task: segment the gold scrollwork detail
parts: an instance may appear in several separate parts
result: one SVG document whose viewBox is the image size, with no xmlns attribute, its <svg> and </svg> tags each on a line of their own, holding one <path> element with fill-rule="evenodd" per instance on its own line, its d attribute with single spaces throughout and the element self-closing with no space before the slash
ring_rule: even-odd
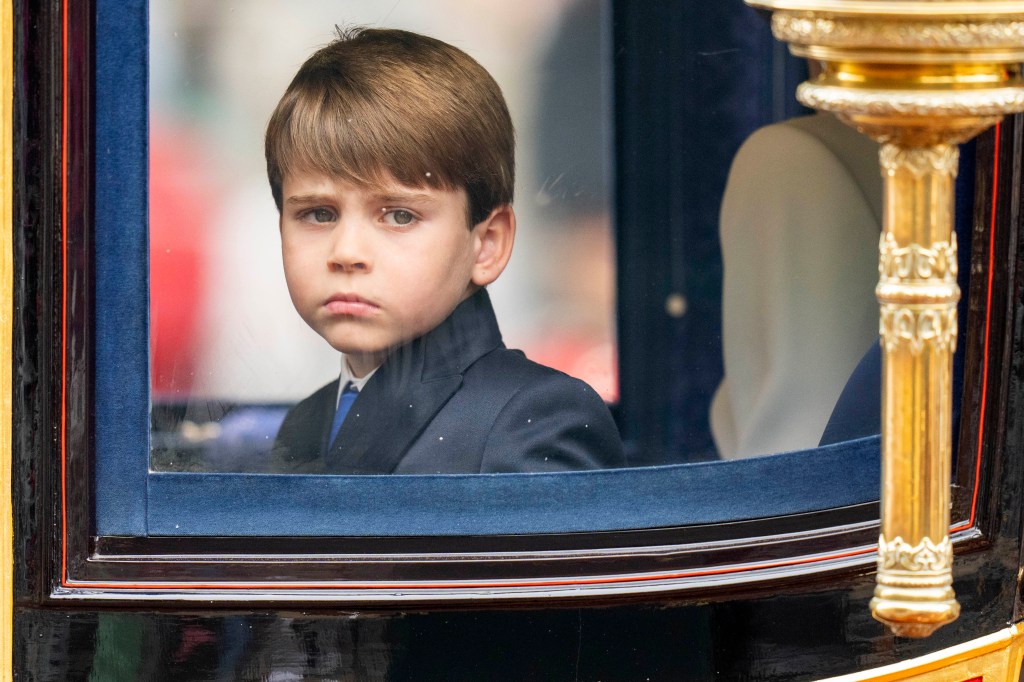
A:
<svg viewBox="0 0 1024 682">
<path fill-rule="evenodd" d="M 805 82 L 797 88 L 797 99 L 808 107 L 842 114 L 864 114 L 878 116 L 912 116 L 995 117 L 1024 110 L 1024 88 L 1016 87 L 991 88 L 958 91 L 918 90 L 890 91 L 866 88 L 859 89 Z"/>
<path fill-rule="evenodd" d="M 891 353 L 902 344 L 908 344 L 912 355 L 919 355 L 926 346 L 933 346 L 936 350 L 954 352 L 956 347 L 957 325 L 957 312 L 954 304 L 943 308 L 927 307 L 923 308 L 884 304 L 880 308 L 879 332 L 886 351 Z"/>
<path fill-rule="evenodd" d="M 880 534 L 879 541 L 878 567 L 880 571 L 901 570 L 915 572 L 947 572 L 951 570 L 953 555 L 952 543 L 947 535 L 937 545 L 927 536 L 915 545 L 911 545 L 898 536 L 889 542 Z"/>
<path fill-rule="evenodd" d="M 949 144 L 944 144 L 910 148 L 888 143 L 882 145 L 879 152 L 880 164 L 886 175 L 892 175 L 901 170 L 909 171 L 913 176 L 918 177 L 933 173 L 939 173 L 955 177 L 958 168 L 959 156 L 959 150 L 957 146 Z"/>
<path fill-rule="evenodd" d="M 943 21 L 882 21 L 777 12 L 772 16 L 772 27 L 775 37 L 788 43 L 862 48 L 866 47 L 906 49 L 920 48 L 933 49 L 1024 48 L 1024 22 L 1011 20 Z"/>
<path fill-rule="evenodd" d="M 890 282 L 904 282 L 916 280 L 931 280 L 936 279 L 955 284 L 958 272 L 957 247 L 954 233 L 949 242 L 936 242 L 927 247 L 916 243 L 900 248 L 891 232 L 883 232 L 880 238 L 879 274 L 881 279 Z"/>
</svg>

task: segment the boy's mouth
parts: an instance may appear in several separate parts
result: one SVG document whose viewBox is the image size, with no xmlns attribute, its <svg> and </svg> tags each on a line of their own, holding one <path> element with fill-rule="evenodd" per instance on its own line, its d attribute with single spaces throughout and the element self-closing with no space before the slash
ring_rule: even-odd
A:
<svg viewBox="0 0 1024 682">
<path fill-rule="evenodd" d="M 337 315 L 345 315 L 363 317 L 374 314 L 379 310 L 379 306 L 374 303 L 354 294 L 341 293 L 333 295 L 325 302 L 324 307 L 330 314 Z"/>
</svg>

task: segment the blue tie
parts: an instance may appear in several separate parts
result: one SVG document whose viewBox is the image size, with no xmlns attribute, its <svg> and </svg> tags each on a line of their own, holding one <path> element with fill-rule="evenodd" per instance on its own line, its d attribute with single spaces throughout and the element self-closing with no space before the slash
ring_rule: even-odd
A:
<svg viewBox="0 0 1024 682">
<path fill-rule="evenodd" d="M 335 439 L 348 413 L 358 394 L 357 390 L 349 381 L 341 394 L 337 410 L 332 423 L 328 445 L 333 445 Z"/>
</svg>

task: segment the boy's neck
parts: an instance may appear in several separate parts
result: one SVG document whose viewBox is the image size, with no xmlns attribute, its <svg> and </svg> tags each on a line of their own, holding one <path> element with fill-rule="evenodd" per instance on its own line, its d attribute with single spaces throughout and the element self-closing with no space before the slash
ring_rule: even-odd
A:
<svg viewBox="0 0 1024 682">
<path fill-rule="evenodd" d="M 366 376 L 382 364 L 385 358 L 385 354 L 344 354 L 344 360 L 347 365 L 349 372 L 353 378 L 360 379 Z"/>
</svg>

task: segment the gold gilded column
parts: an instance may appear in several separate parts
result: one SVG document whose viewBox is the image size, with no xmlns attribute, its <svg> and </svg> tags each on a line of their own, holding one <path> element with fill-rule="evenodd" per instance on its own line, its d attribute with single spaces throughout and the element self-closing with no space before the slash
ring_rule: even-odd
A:
<svg viewBox="0 0 1024 682">
<path fill-rule="evenodd" d="M 960 293 L 956 283 L 957 255 L 952 223 L 954 179 L 958 160 L 957 147 L 948 143 L 908 148 L 887 142 L 879 152 L 884 176 L 884 229 L 880 240 L 879 283 L 876 291 L 880 306 L 880 334 L 883 347 L 883 433 L 882 526 L 879 541 L 879 569 L 872 607 L 875 617 L 890 624 L 898 635 L 923 636 L 959 615 L 952 588 L 952 547 L 948 537 L 951 458 L 951 371 L 957 331 L 956 306 Z"/>
<path fill-rule="evenodd" d="M 797 98 L 808 106 L 831 113 L 881 143 L 880 166 L 884 181 L 884 214 L 879 263 L 880 334 L 883 352 L 881 528 L 876 591 L 870 606 L 875 617 L 901 636 L 923 637 L 960 614 L 952 588 L 952 548 L 948 534 L 951 469 L 951 371 L 957 331 L 956 304 L 959 298 L 953 207 L 958 145 L 995 123 L 1005 114 L 1024 110 L 1024 92 L 1020 64 L 1024 59 L 1024 1 L 988 0 L 747 0 L 750 5 L 771 10 L 775 37 L 789 43 L 792 53 L 822 63 L 820 76 L 798 87 Z"/>
</svg>

